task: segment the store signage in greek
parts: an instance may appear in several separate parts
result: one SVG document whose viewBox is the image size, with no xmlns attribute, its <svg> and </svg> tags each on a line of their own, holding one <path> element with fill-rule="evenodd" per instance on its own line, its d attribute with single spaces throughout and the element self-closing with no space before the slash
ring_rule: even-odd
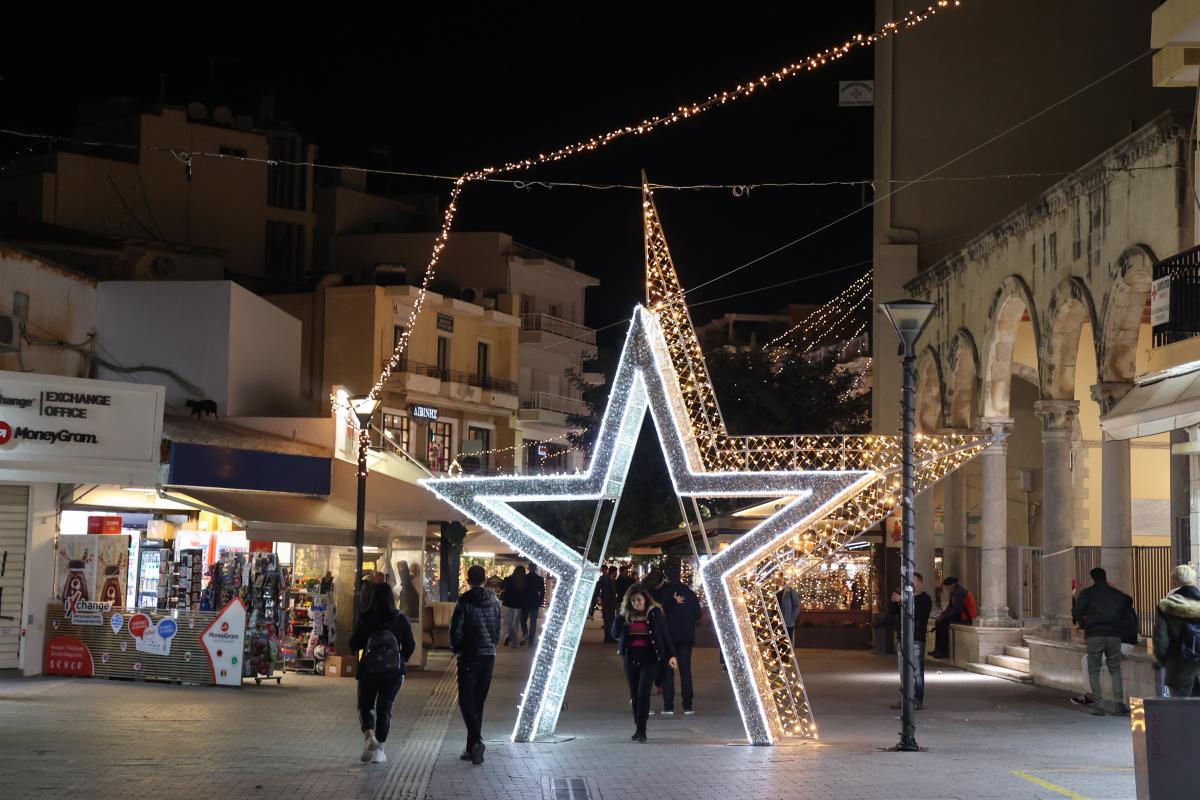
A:
<svg viewBox="0 0 1200 800">
<path fill-rule="evenodd" d="M 16 461 L 36 467 L 85 472 L 91 467 L 157 470 L 160 454 L 164 390 L 161 386 L 123 383 L 30 373 L 0 371 L 0 468 L 17 469 Z"/>
<path fill-rule="evenodd" d="M 437 420 L 439 416 L 438 408 L 414 404 L 410 406 L 410 413 L 415 418 L 429 420 Z"/>
<path fill-rule="evenodd" d="M 1170 305 L 1171 279 L 1169 275 L 1152 281 L 1151 290 L 1151 306 L 1150 321 L 1152 326 L 1164 325 L 1170 322 Z"/>
</svg>

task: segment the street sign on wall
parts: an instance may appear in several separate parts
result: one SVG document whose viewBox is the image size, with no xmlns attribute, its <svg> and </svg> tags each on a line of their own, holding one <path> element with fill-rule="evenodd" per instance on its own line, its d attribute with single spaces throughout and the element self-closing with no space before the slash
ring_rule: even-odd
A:
<svg viewBox="0 0 1200 800">
<path fill-rule="evenodd" d="M 1170 320 L 1170 298 L 1171 278 L 1169 275 L 1152 281 L 1151 290 L 1151 325 L 1156 326 L 1167 324 Z"/>
<path fill-rule="evenodd" d="M 862 80 L 860 81 L 839 81 L 839 107 L 873 107 L 873 80 Z"/>
</svg>

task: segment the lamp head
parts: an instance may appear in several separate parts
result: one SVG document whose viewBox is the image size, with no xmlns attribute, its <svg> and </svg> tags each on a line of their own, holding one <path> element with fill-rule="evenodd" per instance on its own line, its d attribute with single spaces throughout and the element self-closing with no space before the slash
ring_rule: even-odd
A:
<svg viewBox="0 0 1200 800">
<path fill-rule="evenodd" d="M 906 352 L 911 352 L 912 348 L 931 318 L 936 307 L 935 303 L 912 299 L 903 299 L 880 304 L 879 308 L 885 315 L 893 327 L 904 346 Z"/>
<path fill-rule="evenodd" d="M 368 427 L 371 419 L 380 405 L 380 401 L 367 395 L 351 396 L 348 400 L 352 410 L 358 421 L 360 430 Z"/>
</svg>

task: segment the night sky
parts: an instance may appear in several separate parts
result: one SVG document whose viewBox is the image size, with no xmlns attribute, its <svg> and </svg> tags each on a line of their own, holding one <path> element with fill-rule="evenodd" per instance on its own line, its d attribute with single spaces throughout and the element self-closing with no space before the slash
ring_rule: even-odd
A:
<svg viewBox="0 0 1200 800">
<path fill-rule="evenodd" d="M 403 3 L 385 11 L 378 7 L 275 5 L 261 13 L 244 4 L 189 7 L 189 14 L 115 13 L 109 6 L 41 4 L 10 16 L 0 82 L 6 126 L 69 134 L 80 102 L 129 95 L 148 105 L 159 99 L 160 74 L 165 74 L 165 100 L 180 106 L 194 99 L 253 115 L 259 93 L 275 96 L 277 117 L 289 121 L 319 148 L 317 160 L 388 166 L 371 148 L 390 147 L 392 168 L 448 174 L 537 153 L 672 108 L 872 29 L 873 2 L 855 1 L 806 5 L 803 20 L 769 5 L 736 4 L 716 13 L 681 5 L 559 4 L 544 12 L 507 3 L 473 10 L 466 4 L 445 4 L 432 16 L 418 17 Z M 873 51 L 863 48 L 843 60 L 705 116 L 516 178 L 636 183 L 643 167 L 653 181 L 668 183 L 750 183 L 764 181 L 857 180 L 871 177 L 872 111 L 837 106 L 837 81 L 872 78 Z M 643 294 L 639 197 L 632 190 L 520 189 L 498 185 L 471 185 L 463 196 L 457 230 L 502 229 L 529 246 L 576 259 L 578 268 L 602 279 L 589 296 L 588 323 L 598 327 L 623 318 Z M 800 236 L 872 200 L 860 187 L 759 189 L 740 199 L 727 190 L 658 193 L 658 202 L 685 287 L 694 286 Z M 690 296 L 693 303 L 867 260 L 871 254 L 869 209 L 853 219 Z M 865 270 L 861 267 L 788 287 L 697 307 L 697 319 L 730 311 L 774 311 L 787 303 L 825 300 Z M 392 182 L 394 192 L 445 191 L 445 184 L 408 178 Z M 0 136 L 0 159 L 29 145 Z"/>
</svg>

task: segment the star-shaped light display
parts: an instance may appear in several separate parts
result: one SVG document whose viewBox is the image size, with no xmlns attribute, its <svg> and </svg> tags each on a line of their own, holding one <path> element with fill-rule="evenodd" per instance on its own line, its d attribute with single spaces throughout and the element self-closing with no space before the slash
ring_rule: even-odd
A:
<svg viewBox="0 0 1200 800">
<path fill-rule="evenodd" d="M 898 436 L 732 436 L 726 431 L 649 189 L 644 190 L 648 298 L 651 308 L 636 308 L 586 474 L 423 480 L 424 485 L 557 578 L 512 737 L 525 742 L 554 730 L 599 573 L 604 546 L 593 563 L 510 506 L 510 502 L 618 499 L 622 491 L 645 412 L 651 413 L 675 490 L 679 496 L 789 498 L 781 510 L 711 558 L 701 569 L 701 576 L 748 738 L 754 744 L 769 744 L 782 736 L 816 737 L 811 710 L 775 596 L 784 583 L 784 569 L 808 570 L 891 513 L 898 501 L 900 456 Z M 915 456 L 919 489 L 924 488 L 981 451 L 991 440 L 981 436 L 918 437 Z"/>
</svg>

